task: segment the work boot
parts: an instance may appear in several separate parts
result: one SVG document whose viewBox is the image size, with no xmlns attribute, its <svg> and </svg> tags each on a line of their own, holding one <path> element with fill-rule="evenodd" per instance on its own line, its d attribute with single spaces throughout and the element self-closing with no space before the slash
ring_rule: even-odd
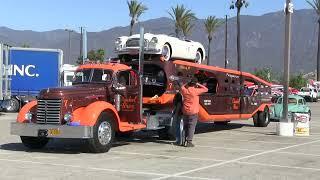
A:
<svg viewBox="0 0 320 180">
<path fill-rule="evenodd" d="M 185 146 L 186 147 L 195 147 L 195 145 L 191 142 L 193 141 L 186 141 Z"/>
</svg>

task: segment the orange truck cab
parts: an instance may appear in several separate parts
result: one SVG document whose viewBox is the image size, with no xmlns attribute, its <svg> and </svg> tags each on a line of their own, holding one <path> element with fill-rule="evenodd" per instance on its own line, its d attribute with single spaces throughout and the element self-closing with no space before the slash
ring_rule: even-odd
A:
<svg viewBox="0 0 320 180">
<path fill-rule="evenodd" d="M 110 149 L 116 134 L 130 133 L 136 130 L 157 130 L 161 138 L 174 138 L 176 124 L 182 121 L 181 111 L 182 97 L 176 82 L 169 77 L 178 77 L 183 82 L 194 76 L 202 83 L 206 83 L 209 89 L 208 93 L 201 95 L 200 104 L 199 121 L 206 122 L 225 123 L 237 119 L 248 119 L 253 117 L 255 126 L 267 126 L 269 122 L 269 112 L 268 107 L 271 99 L 270 84 L 248 73 L 241 72 L 187 62 L 178 60 L 174 61 L 161 61 L 157 58 L 144 62 L 143 74 L 138 73 L 138 62 L 131 60 L 127 62 L 88 63 L 81 66 L 76 70 L 72 86 L 45 89 L 40 92 L 38 99 L 27 104 L 19 111 L 17 122 L 11 123 L 11 134 L 20 136 L 23 144 L 30 148 L 43 148 L 51 138 L 62 138 L 87 139 L 89 150 L 93 152 L 105 152 Z M 254 87 L 250 95 L 242 95 L 247 90 L 240 84 L 241 79 Z"/>
</svg>

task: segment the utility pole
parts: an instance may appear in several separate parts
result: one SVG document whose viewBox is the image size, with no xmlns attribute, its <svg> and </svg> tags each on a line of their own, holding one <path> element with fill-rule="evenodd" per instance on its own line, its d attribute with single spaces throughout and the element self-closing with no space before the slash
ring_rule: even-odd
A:
<svg viewBox="0 0 320 180">
<path fill-rule="evenodd" d="M 79 56 L 82 60 L 83 56 L 83 51 L 82 53 L 83 45 L 83 27 L 80 27 L 80 55 Z"/>
<path fill-rule="evenodd" d="M 290 65 L 290 61 L 291 41 L 291 15 L 293 11 L 291 0 L 286 0 L 286 5 L 285 12 L 286 16 L 285 25 L 285 40 L 284 59 L 284 85 L 283 83 L 284 88 L 283 101 L 283 120 L 289 122 L 290 122 L 290 119 L 288 119 L 288 91 L 289 83 Z"/>
<path fill-rule="evenodd" d="M 65 29 L 65 32 L 66 30 L 69 34 L 69 38 L 68 49 L 68 63 L 71 63 L 71 33 L 74 32 L 73 30 L 69 29 Z"/>
<path fill-rule="evenodd" d="M 228 15 L 226 15 L 225 24 L 225 68 L 227 68 L 227 62 L 228 64 L 227 59 L 227 55 L 228 41 L 227 43 L 228 39 Z"/>
</svg>

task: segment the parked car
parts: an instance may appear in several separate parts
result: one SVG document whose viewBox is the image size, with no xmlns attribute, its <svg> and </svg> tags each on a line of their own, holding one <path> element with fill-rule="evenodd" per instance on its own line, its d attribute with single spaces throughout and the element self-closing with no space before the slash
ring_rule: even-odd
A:
<svg viewBox="0 0 320 180">
<path fill-rule="evenodd" d="M 172 58 L 191 60 L 195 62 L 200 64 L 205 58 L 205 49 L 201 43 L 189 40 L 184 40 L 174 37 L 163 34 L 156 34 L 146 33 L 144 36 L 145 40 L 144 41 L 145 50 L 144 51 L 145 54 L 156 55 L 163 55 L 164 61 L 168 61 Z M 122 36 L 116 39 L 115 44 L 115 51 L 120 58 L 125 55 L 135 55 L 139 53 L 139 48 L 140 34 L 136 34 L 128 37 L 126 36 Z"/>
<path fill-rule="evenodd" d="M 300 96 L 296 95 L 289 95 L 288 98 L 288 107 L 289 115 L 291 118 L 291 114 L 294 113 L 307 113 L 311 118 L 311 109 L 308 107 L 304 98 Z M 282 118 L 283 106 L 283 97 L 279 97 L 281 98 L 278 98 L 276 103 L 270 106 L 270 119 L 275 120 L 279 120 Z"/>
<path fill-rule="evenodd" d="M 318 93 L 317 89 L 316 89 L 312 87 L 304 87 L 300 89 L 300 92 L 298 92 L 298 96 L 299 95 L 306 99 L 307 100 L 309 100 L 311 102 L 317 102 L 318 98 Z"/>
</svg>

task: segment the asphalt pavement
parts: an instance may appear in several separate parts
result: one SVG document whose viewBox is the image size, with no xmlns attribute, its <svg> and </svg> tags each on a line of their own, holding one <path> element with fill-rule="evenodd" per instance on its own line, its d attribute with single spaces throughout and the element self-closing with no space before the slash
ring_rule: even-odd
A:
<svg viewBox="0 0 320 180">
<path fill-rule="evenodd" d="M 194 141 L 197 147 L 187 148 L 174 146 L 171 141 L 159 141 L 155 133 L 137 132 L 131 138 L 120 139 L 108 153 L 97 154 L 87 153 L 84 148 L 85 143 L 78 140 L 52 140 L 45 149 L 38 151 L 30 151 L 22 145 L 19 137 L 10 135 L 10 122 L 14 122 L 17 114 L 6 114 L 0 115 L 0 180 L 40 179 L 53 180 L 73 180 L 90 179 L 101 180 L 110 179 L 114 180 L 135 179 L 139 180 L 146 179 L 151 180 L 170 179 L 196 179 L 201 180 L 214 179 L 251 180 L 249 179 L 283 180 L 320 179 L 320 103 L 310 104 L 312 110 L 311 135 L 307 137 L 281 137 L 276 135 L 276 122 L 271 122 L 268 127 L 262 128 L 254 127 L 252 121 L 235 121 L 226 126 L 216 126 L 212 124 L 202 124 L 198 126 Z"/>
</svg>

